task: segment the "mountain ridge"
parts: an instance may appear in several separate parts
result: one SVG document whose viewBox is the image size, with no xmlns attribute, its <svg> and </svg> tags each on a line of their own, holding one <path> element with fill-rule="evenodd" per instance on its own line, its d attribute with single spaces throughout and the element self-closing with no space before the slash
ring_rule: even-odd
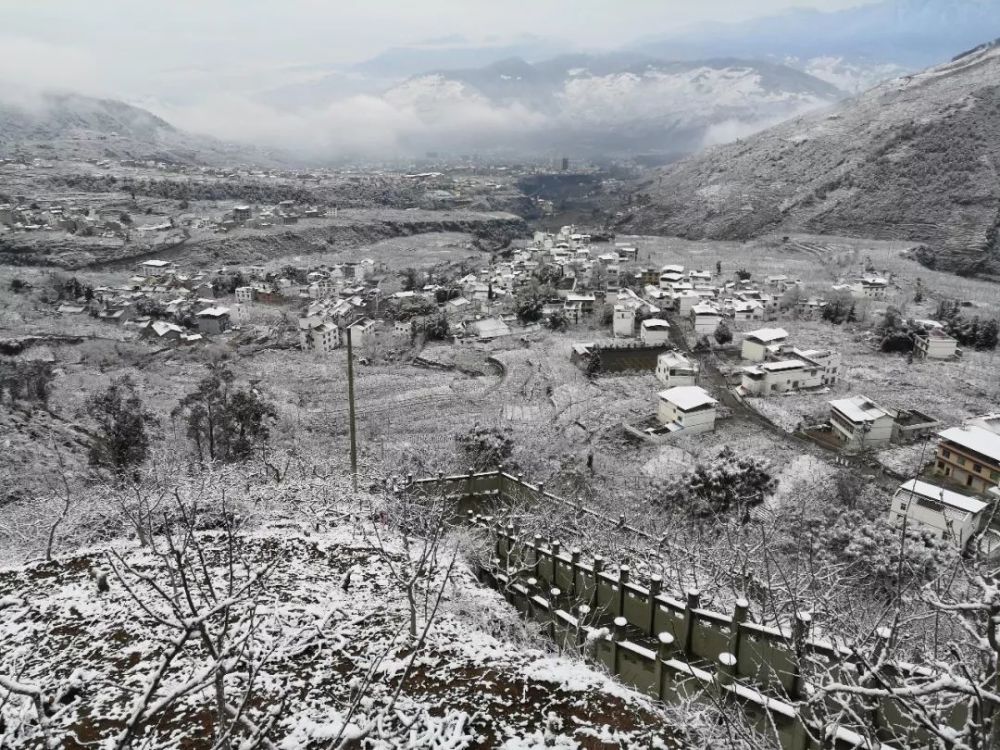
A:
<svg viewBox="0 0 1000 750">
<path fill-rule="evenodd" d="M 743 239 L 769 232 L 805 232 L 924 242 L 921 260 L 929 265 L 968 274 L 1000 272 L 1000 180 L 996 166 L 1000 161 L 1000 48 L 989 47 L 928 70 L 885 83 L 826 112 L 806 115 L 735 143 L 718 147 L 662 170 L 639 187 L 638 205 L 620 223 L 629 231 L 718 239 Z"/>
</svg>

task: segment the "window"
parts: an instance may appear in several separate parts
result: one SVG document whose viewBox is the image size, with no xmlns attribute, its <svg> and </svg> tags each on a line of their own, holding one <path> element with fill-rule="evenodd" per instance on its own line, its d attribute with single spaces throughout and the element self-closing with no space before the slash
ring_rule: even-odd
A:
<svg viewBox="0 0 1000 750">
<path fill-rule="evenodd" d="M 942 454 L 943 458 L 948 459 L 952 458 L 951 457 L 951 453 L 950 451 L 946 449 L 942 449 Z"/>
<path fill-rule="evenodd" d="M 1000 482 L 1000 472 L 993 471 L 990 475 L 990 480 L 996 482 Z"/>
<path fill-rule="evenodd" d="M 963 466 L 965 466 L 965 459 L 961 457 L 957 457 L 957 461 L 958 465 Z"/>
<path fill-rule="evenodd" d="M 939 460 L 938 462 L 937 460 L 937 468 L 940 469 L 944 469 L 945 465 L 943 461 Z"/>
<path fill-rule="evenodd" d="M 973 467 L 973 472 L 977 473 L 981 473 L 982 471 L 982 466 L 978 464 L 974 464 Z"/>
</svg>

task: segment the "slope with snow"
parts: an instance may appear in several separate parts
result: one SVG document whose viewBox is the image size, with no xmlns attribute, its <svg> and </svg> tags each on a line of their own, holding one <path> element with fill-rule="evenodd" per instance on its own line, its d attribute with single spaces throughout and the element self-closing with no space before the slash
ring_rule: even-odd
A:
<svg viewBox="0 0 1000 750">
<path fill-rule="evenodd" d="M 150 550 L 119 544 L 112 548 L 121 558 L 96 549 L 55 562 L 0 571 L 0 746 L 14 750 L 43 745 L 113 747 L 131 716 L 140 716 L 135 745 L 166 747 L 212 748 L 217 689 L 241 719 L 233 738 L 245 738 L 272 723 L 262 746 L 284 750 L 341 746 L 354 738 L 370 748 L 592 746 L 596 740 L 618 747 L 675 747 L 660 739 L 672 734 L 651 702 L 576 660 L 541 651 L 515 611 L 495 592 L 480 588 L 461 559 L 444 588 L 438 612 L 422 641 L 407 636 L 408 607 L 392 566 L 402 566 L 407 552 L 383 527 L 384 553 L 374 541 L 375 530 L 343 514 L 340 524 L 319 533 L 286 524 L 237 539 L 236 589 L 227 587 L 229 573 L 225 534 L 205 532 L 198 547 L 187 540 L 193 596 L 209 627 L 222 661 L 210 656 L 196 632 L 182 641 L 185 627 L 197 628 L 196 616 L 177 617 L 170 596 L 183 612 L 187 601 L 165 570 L 163 557 Z M 426 609 L 434 606 L 450 553 L 444 551 L 435 577 L 417 587 L 422 630 Z M 108 572 L 108 590 L 99 594 L 93 570 Z M 212 674 L 223 663 L 225 684 L 217 686 Z M 36 693 L 44 707 L 42 723 L 37 720 Z M 245 602 L 238 592 L 252 579 Z M 224 616 L 221 602 L 234 601 Z"/>
<path fill-rule="evenodd" d="M 1000 146 L 1000 49 L 987 48 L 921 73 L 890 81 L 837 108 L 785 123 L 744 141 L 723 146 L 663 170 L 641 188 L 644 202 L 622 221 L 631 231 L 715 238 L 744 238 L 772 231 L 799 231 L 924 242 L 923 261 L 956 271 L 994 273 L 1000 269 L 1000 178 L 997 171 Z"/>
</svg>

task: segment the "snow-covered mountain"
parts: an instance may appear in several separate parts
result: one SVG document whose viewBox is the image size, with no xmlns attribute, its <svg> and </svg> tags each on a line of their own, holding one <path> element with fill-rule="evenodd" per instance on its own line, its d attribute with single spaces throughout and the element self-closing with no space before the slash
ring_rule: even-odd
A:
<svg viewBox="0 0 1000 750">
<path fill-rule="evenodd" d="M 572 55 L 532 64 L 518 57 L 476 69 L 436 72 L 414 77 L 386 91 L 385 99 L 397 107 L 416 112 L 425 122 L 444 121 L 458 113 L 478 113 L 483 131 L 496 144 L 497 130 L 508 125 L 507 142 L 521 147 L 554 148 L 605 154 L 651 151 L 681 153 L 748 134 L 779 121 L 831 104 L 845 95 L 836 86 L 794 68 L 780 64 L 729 59 L 669 63 L 631 54 L 603 56 Z"/>
<path fill-rule="evenodd" d="M 72 159 L 132 158 L 158 160 L 177 163 L 225 164 L 243 161 L 269 162 L 270 158 L 254 149 L 233 146 L 212 138 L 188 133 L 146 110 L 117 100 L 95 98 L 73 94 L 38 94 L 12 101 L 0 101 L 0 156 L 17 154 Z"/>
<path fill-rule="evenodd" d="M 885 83 L 833 109 L 788 122 L 743 141 L 713 149 L 659 172 L 641 189 L 647 197 L 625 222 L 630 231 L 728 239 L 746 238 L 769 232 L 806 232 L 886 239 L 905 239 L 925 243 L 922 259 L 927 263 L 965 273 L 1000 273 L 1000 183 L 995 166 L 1000 159 L 1000 46 L 986 45 L 943 65 Z"/>
</svg>

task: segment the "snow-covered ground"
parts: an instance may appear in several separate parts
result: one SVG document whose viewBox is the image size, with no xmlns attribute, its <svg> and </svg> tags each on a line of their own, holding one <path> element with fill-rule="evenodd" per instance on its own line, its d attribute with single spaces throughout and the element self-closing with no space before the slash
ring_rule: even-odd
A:
<svg viewBox="0 0 1000 750">
<path fill-rule="evenodd" d="M 221 600 L 232 599 L 226 636 L 222 614 L 204 618 L 225 663 L 224 696 L 246 722 L 234 734 L 243 738 L 273 722 L 264 746 L 284 750 L 340 746 L 337 740 L 359 739 L 358 746 L 377 748 L 580 747 L 596 738 L 616 747 L 666 747 L 658 739 L 669 735 L 657 707 L 574 658 L 548 652 L 497 593 L 481 588 L 460 558 L 444 588 L 440 606 L 421 645 L 406 633 L 409 608 L 392 572 L 406 553 L 392 540 L 382 555 L 359 531 L 359 522 L 347 519 L 329 528 L 272 527 L 240 539 L 235 567 L 236 587 L 267 570 L 243 597 L 229 593 L 225 535 L 210 532 L 201 536 L 207 566 L 192 560 L 194 609 L 202 614 L 214 606 L 209 581 Z M 112 747 L 134 712 L 146 712 L 136 737 L 159 747 L 211 747 L 216 692 L 210 671 L 214 661 L 195 631 L 170 663 L 165 658 L 186 626 L 196 622 L 159 555 L 119 543 L 109 551 L 95 549 L 60 561 L 0 571 L 0 681 L 0 746 L 6 749 L 40 747 L 46 734 L 55 745 Z M 442 585 L 450 553 L 450 541 L 433 576 L 418 591 L 421 629 Z M 30 693 L 37 690 L 46 708 L 40 725 Z M 100 594 L 94 577 L 106 572 L 110 590 Z M 186 615 L 178 618 L 171 601 Z"/>
</svg>

